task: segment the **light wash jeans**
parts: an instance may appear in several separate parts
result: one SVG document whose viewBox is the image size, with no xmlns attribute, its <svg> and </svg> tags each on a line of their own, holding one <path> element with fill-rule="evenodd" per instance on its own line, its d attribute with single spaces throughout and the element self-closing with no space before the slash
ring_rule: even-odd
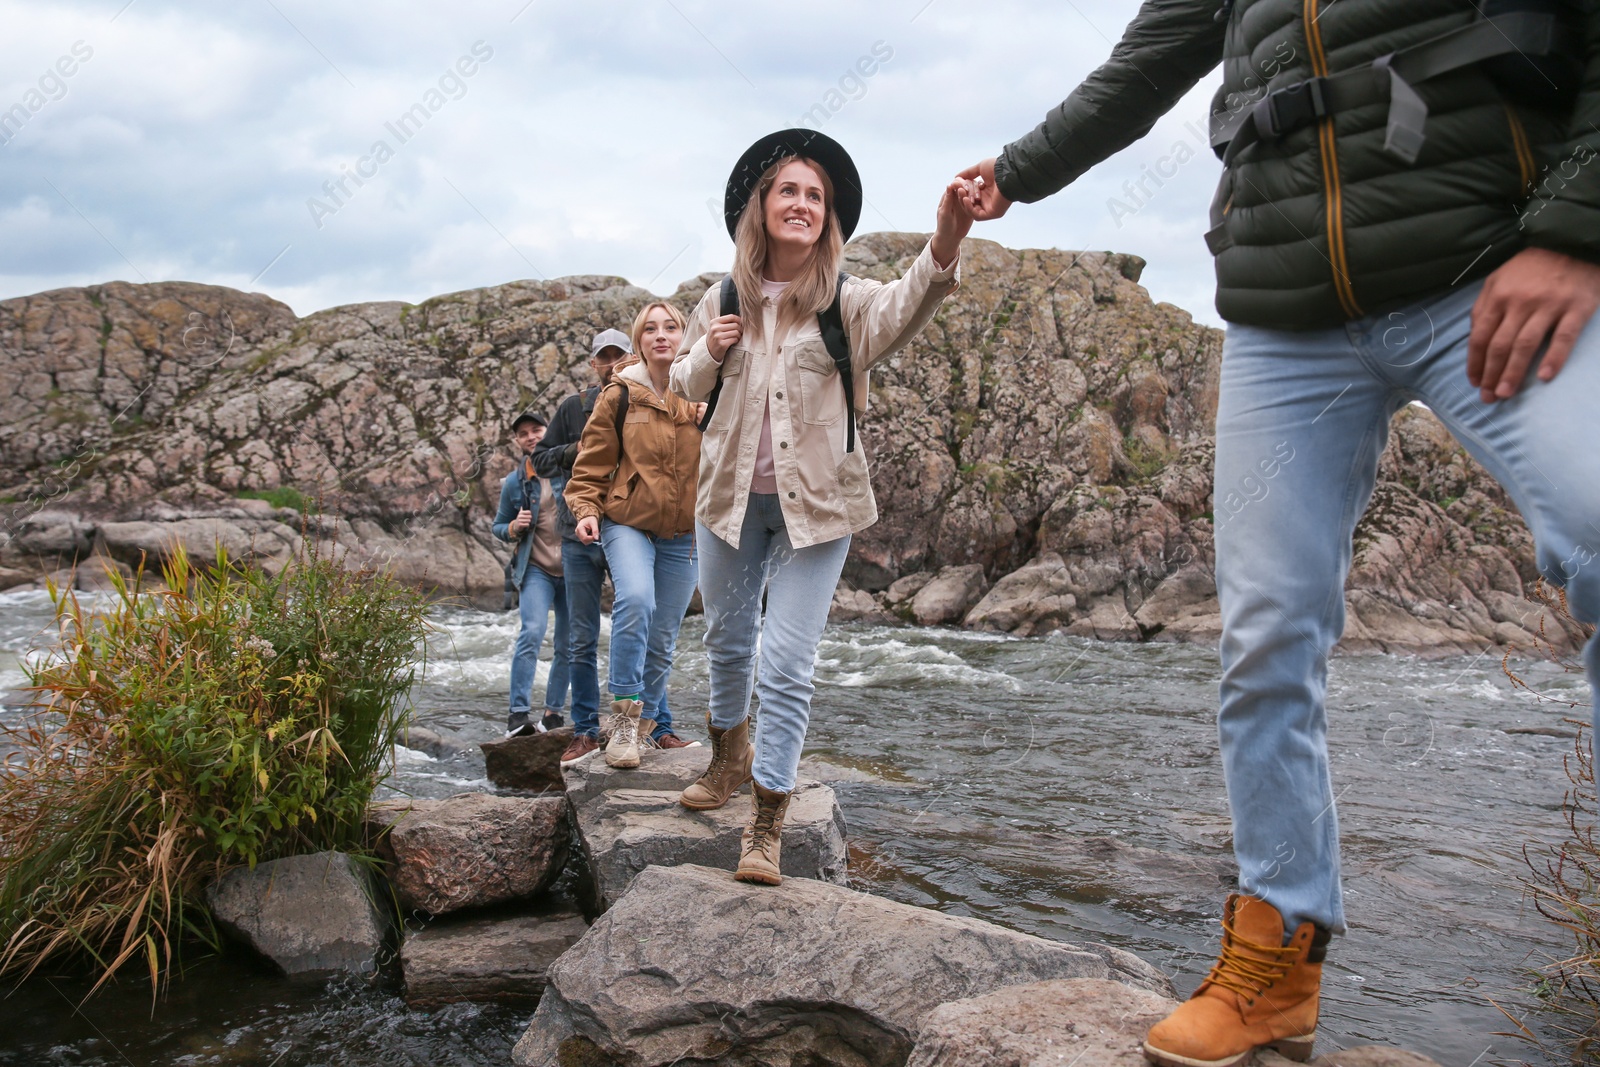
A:
<svg viewBox="0 0 1600 1067">
<path fill-rule="evenodd" d="M 760 664 L 755 683 L 761 710 L 755 748 L 754 777 L 765 789 L 792 792 L 808 724 L 817 650 L 850 543 L 849 536 L 796 550 L 792 549 L 776 494 L 751 494 L 741 529 L 740 546 L 736 550 L 698 522 L 696 528 L 703 576 L 702 595 L 706 617 L 705 645 L 709 662 L 711 723 L 720 730 L 735 726 L 749 714 L 753 667 L 759 638 Z M 762 616 L 762 592 L 766 593 L 765 620 Z"/>
<path fill-rule="evenodd" d="M 606 558 L 599 542 L 588 545 L 563 537 L 562 548 L 563 574 L 570 624 L 572 719 L 576 735 L 599 736 L 599 717 L 598 648 L 601 613 L 600 604 Z"/>
<path fill-rule="evenodd" d="M 609 659 L 609 687 L 612 695 L 642 694 L 642 717 L 654 720 L 653 738 L 673 732 L 667 692 L 677 637 L 697 582 L 698 566 L 693 533 L 665 539 L 607 519 L 601 523 L 602 540 L 615 591 Z"/>
<path fill-rule="evenodd" d="M 544 708 L 558 713 L 565 705 L 569 687 L 570 649 L 567 602 L 563 579 L 554 578 L 530 561 L 526 567 L 519 595 L 521 626 L 513 650 L 510 686 L 510 711 L 531 711 L 532 687 L 536 672 L 538 651 L 543 641 L 550 612 L 554 608 L 555 626 L 552 641 L 552 658 L 544 699 Z"/>
<path fill-rule="evenodd" d="M 1535 536 L 1539 569 L 1548 580 L 1566 586 L 1573 615 L 1592 624 L 1600 614 L 1600 441 L 1593 430 L 1600 413 L 1600 315 L 1590 321 L 1563 371 L 1549 384 L 1537 381 L 1531 369 L 1522 390 L 1511 400 L 1485 405 L 1465 377 L 1470 310 L 1482 284 L 1473 284 L 1404 310 L 1373 315 L 1333 329 L 1302 333 L 1230 325 L 1224 345 L 1217 423 L 1214 502 L 1217 580 L 1223 619 L 1220 736 L 1242 890 L 1264 899 L 1284 915 L 1288 932 L 1306 919 L 1342 932 L 1345 924 L 1340 885 L 1337 819 L 1328 763 L 1325 704 L 1328 655 L 1344 628 L 1344 581 L 1351 565 L 1353 528 L 1370 499 L 1391 416 L 1410 400 L 1422 400 L 1510 493 Z M 1584 655 L 1592 692 L 1600 680 L 1600 643 L 1590 641 Z"/>
</svg>

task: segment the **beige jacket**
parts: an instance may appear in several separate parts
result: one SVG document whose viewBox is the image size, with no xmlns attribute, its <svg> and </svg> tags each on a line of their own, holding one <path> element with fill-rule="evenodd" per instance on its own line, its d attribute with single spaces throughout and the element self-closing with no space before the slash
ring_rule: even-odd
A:
<svg viewBox="0 0 1600 1067">
<path fill-rule="evenodd" d="M 838 372 L 821 339 L 816 315 L 777 324 L 775 299 L 763 300 L 764 329 L 759 338 L 747 334 L 717 363 L 710 354 L 704 335 L 720 311 L 720 287 L 713 285 L 693 313 L 670 377 L 671 389 L 691 402 L 707 400 L 720 374 L 723 387 L 701 447 L 696 518 L 730 546 L 738 547 L 761 432 L 764 405 L 770 405 L 774 462 L 779 501 L 791 543 L 796 548 L 831 541 L 871 526 L 878 518 L 859 421 L 855 452 L 846 453 L 845 399 Z M 865 411 L 869 391 L 868 368 L 904 347 L 926 326 L 945 297 L 959 286 L 959 260 L 940 272 L 927 245 L 902 278 L 888 284 L 852 277 L 841 294 L 842 317 L 850 341 L 857 412 Z"/>
<path fill-rule="evenodd" d="M 581 435 L 579 450 L 563 495 L 575 518 L 602 517 L 667 539 L 692 532 L 701 434 L 696 426 L 696 409 L 674 393 L 656 394 L 642 362 L 636 362 L 617 372 L 612 383 L 602 390 Z M 622 441 L 618 441 L 616 417 L 621 388 L 629 390 L 629 403 L 622 427 Z"/>
</svg>

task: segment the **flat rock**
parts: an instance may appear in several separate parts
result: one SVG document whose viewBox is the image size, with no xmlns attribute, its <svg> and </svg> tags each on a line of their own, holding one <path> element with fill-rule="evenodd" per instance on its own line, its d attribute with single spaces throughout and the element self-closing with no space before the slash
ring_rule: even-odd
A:
<svg viewBox="0 0 1600 1067">
<path fill-rule="evenodd" d="M 622 1063 L 635 1067 L 662 1067 L 675 1063 L 736 1063 L 744 1067 L 892 1067 L 905 1063 L 927 1016 L 938 1006 L 1020 983 L 1067 978 L 1119 979 L 1164 996 L 1172 992 L 1166 977 L 1131 954 L 1105 946 L 1056 942 L 807 879 L 789 878 L 778 888 L 737 883 L 725 869 L 649 867 L 634 879 L 629 889 L 550 970 L 548 986 L 531 1025 L 512 1053 L 518 1067 Z"/>
<path fill-rule="evenodd" d="M 310 975 L 341 971 L 372 972 L 387 935 L 386 909 L 378 907 L 375 884 L 367 869 L 346 853 L 330 851 L 260 863 L 254 868 L 231 869 L 208 888 L 207 897 L 214 919 L 227 933 L 261 953 L 289 975 Z"/>
<path fill-rule="evenodd" d="M 538 791 L 564 788 L 560 764 L 560 756 L 573 738 L 573 727 L 567 726 L 546 732 L 481 743 L 487 777 L 497 788 Z"/>
<path fill-rule="evenodd" d="M 430 1008 L 458 1001 L 482 1001 L 537 1002 L 546 985 L 548 968 L 588 930 L 584 919 L 574 911 L 547 915 L 493 916 L 434 921 L 406 936 L 400 949 L 406 1000 L 411 1007 Z"/>
<path fill-rule="evenodd" d="M 701 864 L 731 872 L 737 863 L 741 835 L 751 813 L 751 787 L 745 786 L 721 809 L 697 813 L 681 807 L 677 796 L 702 773 L 711 758 L 708 748 L 695 749 L 644 750 L 640 768 L 620 770 L 607 766 L 599 752 L 566 769 L 567 798 L 575 815 L 577 842 L 586 872 L 580 883 L 580 894 L 591 915 L 603 912 L 621 897 L 634 877 L 650 865 Z M 780 864 L 783 875 L 816 879 L 842 885 L 846 879 L 846 828 L 832 787 L 804 777 L 798 780 L 784 823 Z"/>
<path fill-rule="evenodd" d="M 1380 1046 L 1358 1046 L 1321 1055 L 1310 1061 L 1310 1067 L 1441 1067 L 1437 1062 L 1423 1055 L 1396 1048 Z M 1257 1067 L 1302 1067 L 1273 1051 L 1264 1051 L 1257 1054 L 1255 1062 Z"/>
<path fill-rule="evenodd" d="M 415 799 L 378 803 L 368 812 L 368 828 L 379 841 L 380 854 L 390 861 L 389 878 L 403 907 L 437 915 L 530 897 L 551 885 L 565 866 L 570 839 L 565 802 L 560 798 L 496 796 L 470 792 L 443 800 Z"/>
<path fill-rule="evenodd" d="M 1070 1063 L 1083 1067 L 1146 1067 L 1140 1046 L 1148 1029 L 1178 1006 L 1178 1001 L 1121 982 L 1081 977 L 1010 986 L 972 998 L 949 1002 L 933 1010 L 924 1020 L 907 1067 L 1063 1067 Z"/>
</svg>

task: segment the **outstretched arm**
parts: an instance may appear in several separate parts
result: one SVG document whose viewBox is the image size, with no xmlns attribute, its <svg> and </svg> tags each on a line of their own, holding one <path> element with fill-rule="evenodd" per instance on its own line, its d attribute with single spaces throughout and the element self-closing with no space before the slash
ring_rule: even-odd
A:
<svg viewBox="0 0 1600 1067">
<path fill-rule="evenodd" d="M 1007 146 L 998 157 L 967 168 L 959 176 L 970 181 L 982 176 L 984 183 L 968 201 L 976 219 L 998 218 L 1013 201 L 1034 202 L 1060 190 L 1094 165 L 1144 136 L 1165 112 L 1221 61 L 1226 25 L 1215 20 L 1220 0 L 1146 0 L 1105 63 L 1088 76 L 1035 130 Z"/>
</svg>

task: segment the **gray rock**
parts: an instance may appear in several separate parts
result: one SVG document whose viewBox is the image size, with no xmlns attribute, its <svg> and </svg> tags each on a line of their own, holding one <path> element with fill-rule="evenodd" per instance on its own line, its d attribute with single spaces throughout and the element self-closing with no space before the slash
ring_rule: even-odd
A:
<svg viewBox="0 0 1600 1067">
<path fill-rule="evenodd" d="M 1077 606 L 1076 596 L 1071 592 L 1072 580 L 1061 556 L 1055 553 L 1045 553 L 1014 572 L 1000 579 L 966 616 L 964 624 L 971 628 L 1012 632 L 1024 636 L 1046 633 L 1063 626 L 1073 615 Z"/>
<path fill-rule="evenodd" d="M 400 950 L 408 1006 L 430 1008 L 462 1000 L 536 1003 L 546 985 L 548 968 L 587 931 L 587 924 L 578 913 L 564 913 L 435 921 L 407 935 Z"/>
<path fill-rule="evenodd" d="M 376 803 L 367 816 L 369 832 L 380 841 L 380 853 L 391 862 L 389 878 L 403 907 L 437 915 L 530 897 L 552 885 L 565 866 L 570 839 L 565 802 L 559 798 L 504 797 L 471 792 L 442 800 L 417 799 Z"/>
<path fill-rule="evenodd" d="M 870 592 L 842 585 L 835 591 L 829 611 L 829 620 L 836 622 L 859 621 L 873 623 L 894 622 L 898 620 L 884 609 Z"/>
<path fill-rule="evenodd" d="M 531 1025 L 512 1053 L 518 1067 L 620 1062 L 635 1067 L 661 1067 L 675 1063 L 736 1063 L 746 1067 L 790 1067 L 794 1064 L 887 1067 L 904 1063 L 929 1012 L 941 1004 L 1025 982 L 1059 978 L 1121 979 L 1167 996 L 1172 991 L 1165 977 L 1127 952 L 1099 945 L 1081 946 L 1045 940 L 973 919 L 954 917 L 807 879 L 788 879 L 778 888 L 737 883 L 725 869 L 650 867 L 635 878 L 629 890 L 550 971 L 549 984 Z"/>
<path fill-rule="evenodd" d="M 569 726 L 546 732 L 480 743 L 484 758 L 487 778 L 498 788 L 528 790 L 562 789 L 564 784 L 560 764 L 561 754 L 573 738 L 573 728 Z"/>
<path fill-rule="evenodd" d="M 207 897 L 214 919 L 224 931 L 255 949 L 291 976 L 343 971 L 366 972 L 373 970 L 388 933 L 387 909 L 378 906 L 376 888 L 369 872 L 347 853 L 328 852 L 292 857 L 228 871 L 208 888 Z"/>
<path fill-rule="evenodd" d="M 907 1067 L 1066 1067 L 1146 1067 L 1140 1046 L 1149 1028 L 1179 1006 L 1175 1000 L 1116 981 L 1082 978 L 1015 985 L 939 1006 L 925 1017 Z"/>
<path fill-rule="evenodd" d="M 985 588 L 984 568 L 978 564 L 946 567 L 916 593 L 911 602 L 912 615 L 919 625 L 936 625 L 960 620 L 979 599 Z"/>
<path fill-rule="evenodd" d="M 445 736 L 434 730 L 425 727 L 409 725 L 401 741 L 406 747 L 423 753 L 436 759 L 450 759 L 460 755 L 467 750 L 465 745 L 453 738 Z"/>
<path fill-rule="evenodd" d="M 619 899 L 635 876 L 650 865 L 702 864 L 731 872 L 737 862 L 741 834 L 751 814 L 751 789 L 747 785 L 720 810 L 693 812 L 678 804 L 678 794 L 701 774 L 711 758 L 708 748 L 645 751 L 639 769 L 619 770 L 607 766 L 598 754 L 566 769 L 567 797 L 574 813 L 580 850 L 586 871 L 579 887 L 586 907 L 596 915 Z M 786 876 L 811 878 L 838 884 L 846 882 L 846 828 L 832 788 L 818 782 L 800 778 L 787 813 L 782 837 L 781 870 Z"/>
<path fill-rule="evenodd" d="M 918 571 L 899 578 L 890 584 L 884 594 L 884 601 L 891 606 L 904 603 L 912 599 L 934 576 L 931 572 Z"/>
</svg>

